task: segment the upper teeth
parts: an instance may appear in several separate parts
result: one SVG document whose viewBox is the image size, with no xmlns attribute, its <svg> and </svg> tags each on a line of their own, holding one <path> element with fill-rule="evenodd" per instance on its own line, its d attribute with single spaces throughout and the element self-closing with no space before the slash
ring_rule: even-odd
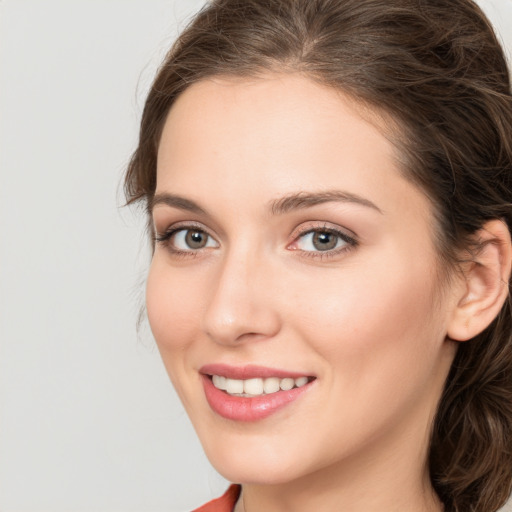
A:
<svg viewBox="0 0 512 512">
<path fill-rule="evenodd" d="M 231 379 L 223 376 L 213 375 L 212 380 L 215 387 L 221 390 L 225 390 L 229 395 L 246 396 L 255 396 L 272 393 L 282 390 L 287 391 L 295 387 L 301 387 L 308 383 L 308 377 L 301 377 L 296 379 L 290 378 L 285 378 L 281 379 L 276 377 L 264 378 L 254 378 L 245 380 Z"/>
</svg>

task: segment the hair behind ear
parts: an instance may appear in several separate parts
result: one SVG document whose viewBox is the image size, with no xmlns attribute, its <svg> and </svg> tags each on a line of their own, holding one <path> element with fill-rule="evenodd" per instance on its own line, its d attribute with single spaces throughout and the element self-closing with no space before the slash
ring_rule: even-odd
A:
<svg viewBox="0 0 512 512">
<path fill-rule="evenodd" d="M 475 260 L 469 263 L 466 294 L 461 300 L 452 328 L 451 336 L 465 342 L 460 344 L 448 378 L 435 421 L 431 443 L 430 460 L 431 478 L 448 511 L 461 512 L 496 510 L 496 503 L 504 505 L 512 491 L 512 300 L 510 294 L 511 252 L 510 234 L 505 223 L 495 220 L 487 223 L 477 234 Z"/>
</svg>

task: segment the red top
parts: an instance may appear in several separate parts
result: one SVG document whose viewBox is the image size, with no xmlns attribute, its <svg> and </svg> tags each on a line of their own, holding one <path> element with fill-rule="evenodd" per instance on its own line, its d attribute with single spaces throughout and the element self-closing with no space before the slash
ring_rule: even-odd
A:
<svg viewBox="0 0 512 512">
<path fill-rule="evenodd" d="M 198 508 L 191 512 L 232 512 L 240 494 L 241 490 L 241 486 L 236 484 L 232 484 L 228 489 L 224 495 L 218 498 L 213 500 Z"/>
</svg>

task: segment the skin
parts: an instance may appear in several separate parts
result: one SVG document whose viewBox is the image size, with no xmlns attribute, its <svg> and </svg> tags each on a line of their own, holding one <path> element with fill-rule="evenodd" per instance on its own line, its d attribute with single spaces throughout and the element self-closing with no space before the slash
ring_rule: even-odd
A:
<svg viewBox="0 0 512 512">
<path fill-rule="evenodd" d="M 147 283 L 147 307 L 150 324 L 168 372 L 212 464 L 230 481 L 243 483 L 243 493 L 236 511 L 438 511 L 443 509 L 430 484 L 426 462 L 431 423 L 457 344 L 446 339 L 467 284 L 455 278 L 448 289 L 438 278 L 431 205 L 427 197 L 400 173 L 394 148 L 375 117 L 364 115 L 352 99 L 298 75 L 269 75 L 253 80 L 219 79 L 195 83 L 180 96 L 166 119 L 158 154 L 157 194 L 174 194 L 196 203 L 203 211 L 192 211 L 183 205 L 155 204 L 152 214 L 155 232 L 161 237 L 172 228 L 202 229 L 208 236 L 205 248 L 189 249 L 178 235 L 156 244 Z M 205 399 L 199 369 L 207 363 L 254 364 L 316 376 L 315 384 L 296 401 L 265 419 L 244 424 L 215 415 Z M 334 190 L 358 196 L 376 207 L 350 201 L 331 201 L 278 213 L 269 210 L 269 203 L 297 193 L 321 193 Z M 356 240 L 355 246 L 336 238 L 339 247 L 331 251 L 319 251 L 304 233 L 335 229 Z"/>
</svg>

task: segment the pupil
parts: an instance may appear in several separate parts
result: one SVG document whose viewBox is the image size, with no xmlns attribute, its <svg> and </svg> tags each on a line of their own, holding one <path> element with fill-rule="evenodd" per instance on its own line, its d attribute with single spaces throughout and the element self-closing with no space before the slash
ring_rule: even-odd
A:
<svg viewBox="0 0 512 512">
<path fill-rule="evenodd" d="M 336 246 L 337 241 L 335 236 L 330 233 L 322 232 L 324 233 L 315 233 L 313 239 L 313 244 L 315 248 L 321 251 L 324 251 L 332 249 Z"/>
<path fill-rule="evenodd" d="M 192 231 L 187 233 L 186 239 L 187 245 L 191 248 L 199 248 L 204 247 L 206 240 L 206 236 L 205 238 L 204 233 L 196 231 Z"/>
</svg>

